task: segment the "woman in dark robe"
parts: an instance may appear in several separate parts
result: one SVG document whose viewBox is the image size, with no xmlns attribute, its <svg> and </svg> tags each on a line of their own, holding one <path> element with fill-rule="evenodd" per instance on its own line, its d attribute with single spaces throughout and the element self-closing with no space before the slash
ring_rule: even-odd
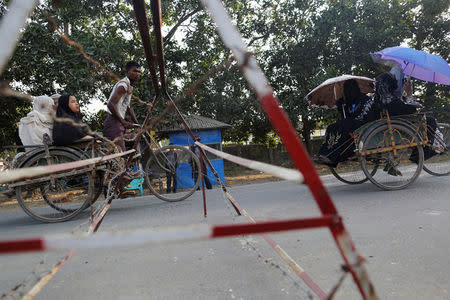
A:
<svg viewBox="0 0 450 300">
<path fill-rule="evenodd" d="M 373 99 L 362 93 L 356 80 L 351 79 L 344 82 L 344 97 L 337 100 L 337 109 L 342 119 L 328 126 L 325 135 L 325 141 L 322 145 L 315 159 L 317 163 L 328 165 L 332 167 L 336 167 L 338 163 L 346 160 L 354 154 L 355 147 L 351 133 L 365 123 L 375 120 L 379 117 L 379 111 L 375 105 Z"/>
<path fill-rule="evenodd" d="M 407 104 L 402 101 L 395 93 L 398 87 L 397 82 L 393 74 L 387 73 L 382 73 L 376 77 L 376 84 L 375 95 L 374 99 L 378 106 L 382 109 L 387 109 L 390 116 L 403 115 L 412 114 L 416 113 L 417 108 L 416 106 Z"/>
<path fill-rule="evenodd" d="M 382 109 L 387 109 L 390 116 L 405 115 L 417 113 L 417 106 L 404 103 L 395 93 L 398 87 L 397 85 L 397 81 L 393 75 L 389 73 L 383 73 L 376 77 L 376 87 L 375 100 Z M 435 118 L 428 116 L 426 117 L 427 129 L 427 135 L 431 145 L 433 145 L 437 124 Z M 424 159 L 426 160 L 437 154 L 430 146 L 423 147 L 424 153 Z M 417 163 L 418 161 L 418 154 L 415 148 L 411 155 L 410 160 Z"/>
<path fill-rule="evenodd" d="M 59 122 L 60 121 L 55 120 L 53 128 L 53 140 L 55 145 L 67 145 L 71 144 L 76 141 L 84 139 L 89 139 L 93 137 L 89 135 L 85 132 L 87 131 L 79 127 L 76 127 L 63 121 Z M 79 105 L 75 97 L 68 94 L 63 94 L 59 99 L 56 115 L 57 118 L 66 118 L 71 119 L 74 123 L 82 124 L 80 113 Z"/>
</svg>

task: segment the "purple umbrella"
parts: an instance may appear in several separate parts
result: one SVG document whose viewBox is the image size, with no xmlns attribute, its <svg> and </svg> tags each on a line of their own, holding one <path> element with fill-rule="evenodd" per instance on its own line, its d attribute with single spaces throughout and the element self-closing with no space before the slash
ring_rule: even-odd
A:
<svg viewBox="0 0 450 300">
<path fill-rule="evenodd" d="M 396 47 L 386 48 L 380 51 L 376 52 L 370 54 L 375 62 L 382 62 L 388 64 L 391 62 L 397 63 L 405 75 L 409 75 L 425 81 L 438 83 L 448 85 L 450 85 L 450 66 L 444 59 L 439 56 L 431 54 L 421 51 L 405 47 Z"/>
</svg>

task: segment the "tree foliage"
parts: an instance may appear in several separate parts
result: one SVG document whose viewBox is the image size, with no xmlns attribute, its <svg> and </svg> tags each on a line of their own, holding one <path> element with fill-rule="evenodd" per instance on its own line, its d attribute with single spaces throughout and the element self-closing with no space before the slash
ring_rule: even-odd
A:
<svg viewBox="0 0 450 300">
<path fill-rule="evenodd" d="M 440 55 L 449 61 L 449 2 L 444 0 L 286 0 L 281 1 L 267 0 L 254 1 L 230 0 L 225 2 L 227 10 L 266 73 L 283 107 L 307 144 L 312 130 L 320 123 L 325 125 L 335 119 L 335 112 L 310 108 L 304 98 L 308 92 L 327 78 L 347 73 L 372 77 L 387 69 L 372 62 L 368 53 L 403 44 Z M 49 12 L 63 32 L 82 45 L 87 54 L 111 71 L 123 77 L 123 64 L 132 58 L 145 66 L 144 54 L 130 1 L 81 0 L 77 1 L 48 1 L 38 7 L 31 18 L 15 53 L 1 79 L 10 80 L 17 89 L 35 95 L 66 91 L 73 93 L 85 104 L 96 98 L 106 101 L 114 82 L 97 68 L 87 62 L 73 46 L 67 46 L 48 24 L 43 12 Z M 224 64 L 232 54 L 223 45 L 210 18 L 197 1 L 181 0 L 162 0 L 162 7 L 166 68 L 169 92 L 174 98 L 213 67 Z M 224 139 L 234 141 L 247 141 L 251 135 L 255 142 L 268 143 L 272 140 L 271 128 L 254 95 L 234 64 L 198 85 L 195 93 L 178 100 L 182 113 L 196 113 L 231 124 L 233 128 L 225 132 Z M 416 81 L 416 93 L 429 109 L 435 109 L 441 119 L 450 121 L 449 104 L 449 88 Z M 154 94 L 148 70 L 144 68 L 143 77 L 134 92 L 142 99 L 152 101 Z M 16 103 L 14 108 L 2 109 L 16 115 L 8 120 L 9 128 L 26 109 L 27 103 Z M 141 119 L 146 111 L 144 106 L 136 104 L 135 109 Z M 156 109 L 157 114 L 167 105 L 161 100 Z M 101 122 L 93 115 L 91 122 L 99 127 Z M 2 142 L 14 142 L 14 137 L 8 136 Z M 6 5 L 2 4 L 0 10 L 3 15 Z"/>
</svg>

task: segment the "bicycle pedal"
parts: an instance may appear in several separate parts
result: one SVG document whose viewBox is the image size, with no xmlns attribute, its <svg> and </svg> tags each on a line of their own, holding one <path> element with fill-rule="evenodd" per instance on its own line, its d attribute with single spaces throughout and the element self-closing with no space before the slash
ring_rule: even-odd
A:
<svg viewBox="0 0 450 300">
<path fill-rule="evenodd" d="M 134 190 L 126 190 L 122 192 L 121 193 L 119 196 L 119 198 L 127 198 L 129 196 L 135 196 L 136 194 Z"/>
</svg>

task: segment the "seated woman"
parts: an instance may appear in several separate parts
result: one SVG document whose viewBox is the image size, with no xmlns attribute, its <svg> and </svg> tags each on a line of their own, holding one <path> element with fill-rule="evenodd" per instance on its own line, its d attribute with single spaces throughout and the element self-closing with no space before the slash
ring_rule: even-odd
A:
<svg viewBox="0 0 450 300">
<path fill-rule="evenodd" d="M 53 124 L 52 112 L 54 109 L 54 100 L 47 96 L 43 95 L 41 96 L 33 97 L 33 107 L 32 111 L 28 113 L 26 117 L 21 118 L 18 124 L 18 130 L 20 139 L 23 146 L 38 145 L 42 145 L 44 136 L 46 133 L 51 139 Z M 15 168 L 20 164 L 20 159 L 26 152 L 18 152 L 14 157 L 11 164 L 11 168 Z M 25 151 L 29 150 L 31 148 L 26 148 Z"/>
<path fill-rule="evenodd" d="M 393 74 L 387 73 L 382 73 L 376 77 L 375 90 L 375 102 L 383 109 L 387 109 L 387 110 L 391 116 L 412 114 L 416 112 L 417 106 L 404 103 L 401 99 L 396 93 L 397 88 L 398 90 L 397 82 Z"/>
<path fill-rule="evenodd" d="M 332 167 L 336 167 L 338 163 L 344 161 L 353 155 L 355 147 L 351 135 L 352 132 L 364 124 L 371 121 L 376 120 L 379 116 L 379 112 L 372 99 L 361 92 L 357 80 L 352 79 L 344 81 L 344 97 L 337 100 L 337 108 L 342 119 L 328 126 L 325 135 L 325 140 L 320 149 L 315 160 L 318 163 L 324 164 Z"/>
<path fill-rule="evenodd" d="M 28 113 L 26 117 L 22 118 L 18 124 L 19 136 L 23 145 L 43 145 L 43 135 L 47 133 L 51 139 L 52 135 L 53 120 L 51 114 L 53 109 L 54 101 L 50 97 L 43 95 L 44 96 L 33 97 L 33 110 Z"/>
<path fill-rule="evenodd" d="M 80 140 L 91 139 L 93 136 L 88 135 L 86 131 L 80 127 L 77 127 L 62 120 L 61 121 L 55 120 L 53 128 L 53 140 L 55 145 L 67 145 L 71 144 L 76 141 Z M 75 123 L 82 124 L 79 105 L 75 97 L 68 94 L 64 94 L 59 98 L 58 105 L 56 113 L 56 118 L 65 118 L 69 119 Z"/>
<path fill-rule="evenodd" d="M 417 112 L 418 103 L 414 101 L 408 101 L 413 104 L 408 104 L 403 102 L 395 93 L 398 87 L 397 85 L 397 81 L 393 75 L 389 73 L 383 73 L 376 77 L 376 87 L 375 100 L 382 108 L 387 110 L 390 116 L 413 114 Z M 432 116 L 426 116 L 427 130 L 427 134 L 431 145 L 433 144 L 435 135 L 437 131 L 437 122 Z M 425 160 L 437 154 L 430 146 L 426 146 L 423 148 L 424 152 L 424 158 Z M 410 83 L 408 82 L 404 84 L 404 89 L 409 99 L 411 99 L 412 93 Z M 414 151 L 409 159 L 414 162 L 418 162 L 417 151 Z"/>
</svg>

